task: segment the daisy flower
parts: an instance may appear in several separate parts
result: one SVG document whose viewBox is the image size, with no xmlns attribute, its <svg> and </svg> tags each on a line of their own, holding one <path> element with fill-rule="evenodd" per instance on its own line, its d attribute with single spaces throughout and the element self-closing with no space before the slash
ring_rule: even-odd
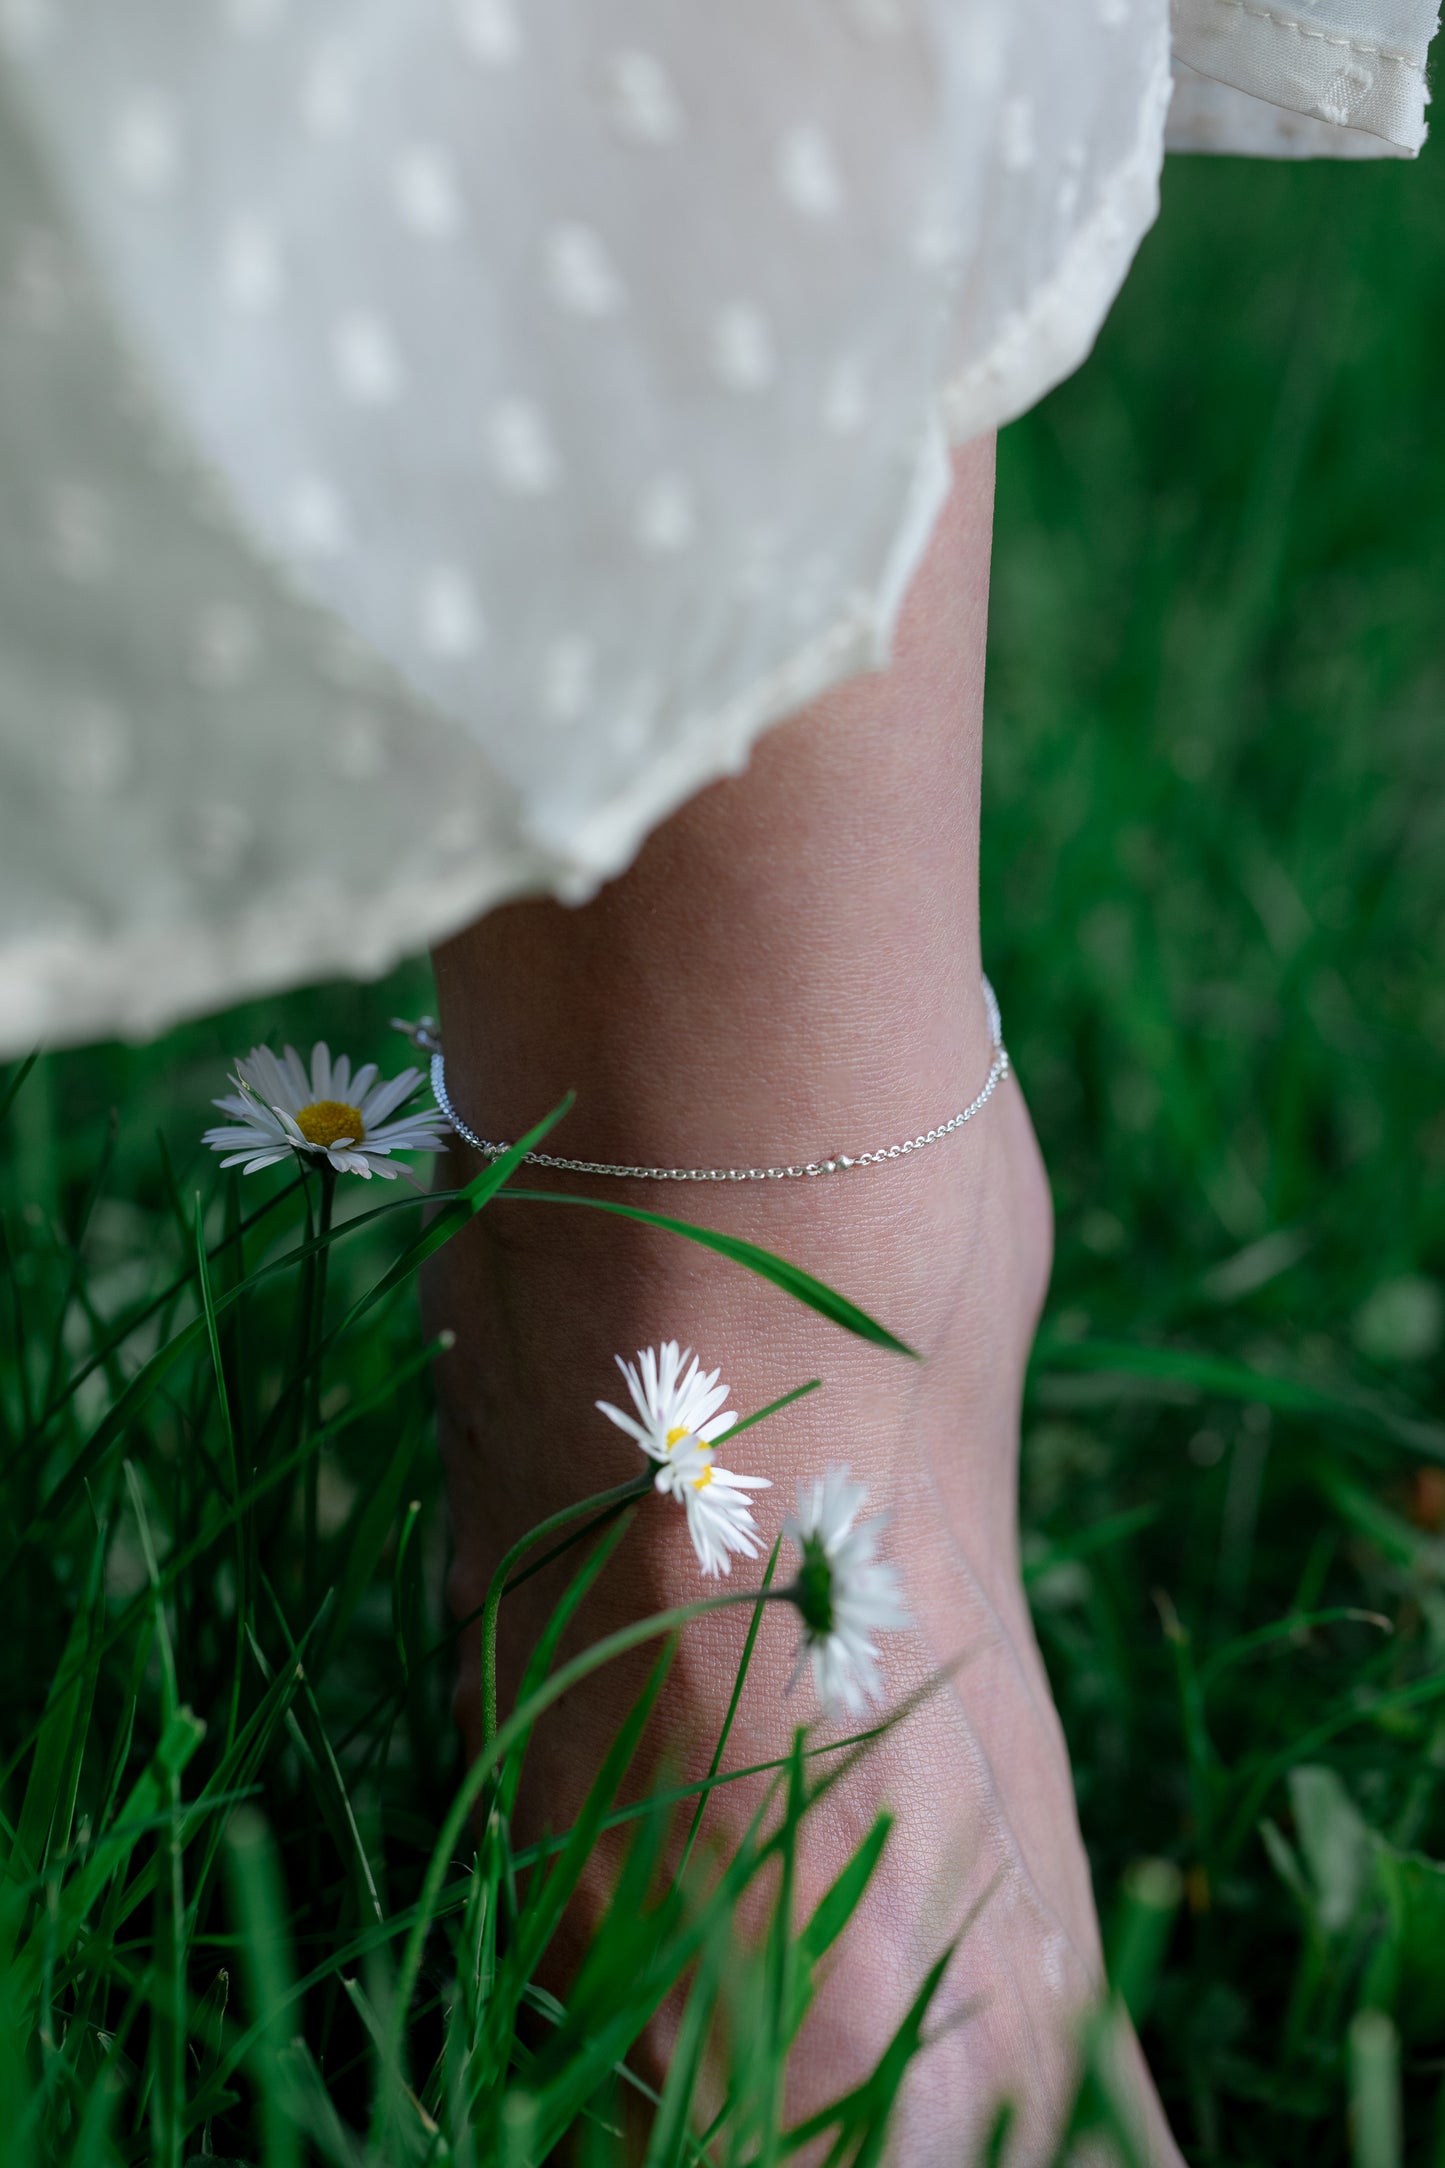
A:
<svg viewBox="0 0 1445 2168">
<path fill-rule="evenodd" d="M 650 1457 L 661 1462 L 684 1437 L 692 1436 L 704 1444 L 711 1444 L 738 1421 L 735 1410 L 718 1413 L 728 1396 L 729 1386 L 718 1383 L 720 1371 L 705 1373 L 689 1349 L 680 1351 L 677 1341 L 639 1351 L 635 1367 L 620 1356 L 615 1358 L 626 1382 L 636 1414 L 629 1414 L 603 1401 L 596 1402 L 598 1409 L 629 1434 Z"/>
<path fill-rule="evenodd" d="M 833 1466 L 820 1480 L 799 1486 L 797 1511 L 784 1528 L 800 1553 L 798 1577 L 787 1593 L 799 1611 L 803 1632 L 793 1684 L 809 1663 L 819 1701 L 833 1716 L 856 1713 L 881 1696 L 882 1683 L 874 1634 L 908 1626 L 897 1567 L 876 1557 L 878 1539 L 887 1523 L 886 1514 L 858 1524 L 867 1493 L 844 1466 Z"/>
<path fill-rule="evenodd" d="M 233 1120 L 204 1132 L 203 1142 L 224 1155 L 222 1167 L 242 1166 L 246 1174 L 295 1156 L 324 1158 L 335 1171 L 393 1179 L 400 1173 L 416 1182 L 412 1169 L 390 1162 L 394 1151 L 438 1152 L 445 1148 L 441 1136 L 447 1125 L 436 1108 L 423 1108 L 399 1119 L 391 1119 L 422 1083 L 422 1072 L 412 1067 L 381 1083 L 375 1063 L 364 1064 L 353 1076 L 349 1056 L 333 1060 L 324 1041 L 313 1048 L 309 1074 L 295 1050 L 288 1045 L 279 1059 L 269 1048 L 257 1047 L 235 1065 L 237 1092 L 212 1102 Z"/>
<path fill-rule="evenodd" d="M 755 1557 L 762 1548 L 745 1492 L 771 1487 L 769 1479 L 738 1475 L 716 1464 L 712 1444 L 738 1421 L 735 1410 L 720 1411 L 729 1391 L 716 1370 L 709 1374 L 674 1341 L 640 1351 L 635 1365 L 616 1359 L 626 1381 L 635 1413 L 630 1414 L 604 1401 L 596 1402 L 600 1411 L 631 1436 L 645 1454 L 658 1465 L 655 1487 L 684 1505 L 690 1535 L 704 1575 L 730 1574 L 732 1553 Z"/>
<path fill-rule="evenodd" d="M 731 1574 L 731 1553 L 754 1558 L 763 1547 L 745 1493 L 772 1486 L 767 1478 L 739 1475 L 716 1464 L 712 1447 L 690 1434 L 673 1447 L 656 1473 L 655 1488 L 684 1504 L 688 1529 L 704 1576 Z"/>
</svg>

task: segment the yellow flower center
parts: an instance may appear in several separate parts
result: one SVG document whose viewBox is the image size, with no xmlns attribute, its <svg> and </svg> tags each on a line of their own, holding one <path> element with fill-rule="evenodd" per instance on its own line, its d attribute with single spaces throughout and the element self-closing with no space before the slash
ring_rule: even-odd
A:
<svg viewBox="0 0 1445 2168">
<path fill-rule="evenodd" d="M 665 1441 L 665 1449 L 670 1452 L 674 1446 L 690 1434 L 686 1426 L 676 1426 L 667 1433 Z"/>
<path fill-rule="evenodd" d="M 330 1147 L 344 1138 L 358 1143 L 365 1133 L 361 1113 L 349 1104 L 333 1100 L 319 1100 L 300 1109 L 294 1118 L 299 1129 L 308 1142 L 322 1148 Z"/>
<path fill-rule="evenodd" d="M 708 1486 L 713 1481 L 713 1472 L 710 1467 L 705 1469 L 701 1475 L 694 1479 L 694 1487 L 701 1490 Z"/>
</svg>

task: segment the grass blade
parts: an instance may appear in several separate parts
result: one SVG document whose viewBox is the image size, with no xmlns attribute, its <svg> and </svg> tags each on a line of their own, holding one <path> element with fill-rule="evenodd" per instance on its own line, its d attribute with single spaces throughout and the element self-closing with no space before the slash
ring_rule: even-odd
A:
<svg viewBox="0 0 1445 2168">
<path fill-rule="evenodd" d="M 735 1262 L 857 1337 L 897 1353 L 917 1359 L 915 1351 L 856 1305 L 803 1270 L 759 1246 L 720 1232 L 609 1200 L 565 1193 L 511 1189 L 501 1192 L 510 1201 L 562 1205 L 604 1212 L 679 1235 Z"/>
<path fill-rule="evenodd" d="M 1391 1441 L 1425 1457 L 1445 1461 L 1445 1425 L 1395 1411 L 1380 1396 L 1315 1386 L 1301 1379 L 1259 1370 L 1233 1360 L 1184 1349 L 1089 1338 L 1079 1340 L 1045 1336 L 1037 1343 L 1030 1367 L 1030 1378 L 1066 1371 L 1104 1373 L 1191 1387 L 1203 1395 L 1270 1407 L 1285 1413 L 1317 1418 Z"/>
<path fill-rule="evenodd" d="M 290 2035 L 287 2020 L 291 1971 L 283 1887 L 273 1842 L 262 1818 L 252 1810 L 242 1808 L 232 1818 L 227 1833 L 229 1879 L 255 2033 L 250 2062 L 260 2098 L 260 2119 L 266 2168 L 301 2168 L 302 2154 L 297 2130 L 291 2114 L 284 2057 Z"/>
<path fill-rule="evenodd" d="M 425 1229 L 371 1289 L 355 1303 L 331 1338 L 333 1343 L 342 1338 L 370 1309 L 419 1270 L 420 1266 L 491 1201 L 525 1157 L 567 1113 L 574 1101 L 571 1093 L 504 1154 L 491 1161 L 468 1185 L 442 1205 Z"/>
</svg>

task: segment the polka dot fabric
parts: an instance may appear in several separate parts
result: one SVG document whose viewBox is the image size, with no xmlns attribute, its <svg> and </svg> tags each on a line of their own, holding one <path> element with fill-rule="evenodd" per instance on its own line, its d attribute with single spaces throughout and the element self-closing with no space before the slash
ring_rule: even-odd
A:
<svg viewBox="0 0 1445 2168">
<path fill-rule="evenodd" d="M 0 1046 L 159 1027 L 178 1014 L 323 972 L 371 973 L 505 896 L 532 889 L 579 899 L 627 862 L 651 826 L 704 783 L 741 766 L 759 732 L 838 678 L 885 659 L 897 606 L 947 488 L 946 447 L 1016 414 L 1081 359 L 1153 213 L 1170 77 L 1165 0 L 951 0 L 471 0 L 0 0 L 0 665 Z"/>
</svg>

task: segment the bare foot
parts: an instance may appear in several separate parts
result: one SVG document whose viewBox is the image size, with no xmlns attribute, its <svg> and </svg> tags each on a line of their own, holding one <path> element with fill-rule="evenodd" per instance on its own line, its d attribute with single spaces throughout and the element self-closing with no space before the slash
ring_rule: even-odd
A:
<svg viewBox="0 0 1445 2168">
<path fill-rule="evenodd" d="M 863 1303 L 925 1357 L 917 1364 L 858 1343 L 733 1267 L 680 1241 L 579 1211 L 501 1203 L 442 1256 L 428 1292 L 432 1320 L 459 1333 L 444 1372 L 444 1431 L 458 1547 L 451 1598 L 462 1615 L 475 1610 L 500 1551 L 532 1521 L 643 1466 L 639 1454 L 591 1408 L 595 1397 L 619 1397 L 612 1355 L 676 1336 L 722 1367 L 742 1412 L 817 1374 L 824 1390 L 738 1440 L 727 1463 L 775 1483 L 755 1499 L 760 1528 L 777 1533 L 800 1477 L 845 1458 L 891 1518 L 886 1550 L 902 1569 L 916 1630 L 886 1643 L 889 1693 L 896 1700 L 962 1658 L 952 1680 L 885 1738 L 811 1821 L 800 1901 L 818 1896 L 885 1803 L 898 1817 L 882 1866 L 803 2039 L 793 2105 L 803 2114 L 870 2068 L 929 1967 L 975 1912 L 933 2012 L 937 2040 L 914 2069 L 893 2143 L 910 2168 L 971 2160 L 1004 2097 L 1018 2105 L 1010 2162 L 1048 2160 L 1074 2086 L 1074 2021 L 1101 1983 L 1099 1937 L 1064 1745 L 1018 1577 L 1016 1498 L 1019 1391 L 1051 1255 L 1049 1196 L 1022 1098 L 1010 1082 L 968 1130 L 915 1159 L 838 1180 L 748 1191 L 684 1192 L 685 1212 L 777 1249 Z M 649 1500 L 588 1607 L 585 1637 L 705 1592 L 679 1513 Z M 746 1621 L 728 1612 L 691 1628 L 654 1728 L 688 1778 L 704 1774 L 725 1711 Z M 557 1829 L 575 1805 L 637 1683 L 627 1671 L 588 1683 L 541 1730 L 530 1771 L 529 1812 Z M 768 1614 L 727 1760 L 742 1767 L 784 1752 L 794 1722 L 813 1713 L 807 1686 L 785 1697 L 797 1635 L 788 1611 Z M 540 1576 L 504 1606 L 502 1681 L 513 1683 L 557 1584 Z M 716 1794 L 705 1826 L 722 1841 L 745 1822 L 758 1794 L 746 1784 Z M 1139 2062 L 1139 2117 L 1153 2161 L 1178 2160 Z M 478 1706 L 474 1653 L 462 1680 L 458 1707 L 474 1744 Z M 590 1907 L 605 1905 L 611 1862 L 600 1857 L 586 1891 Z"/>
</svg>

